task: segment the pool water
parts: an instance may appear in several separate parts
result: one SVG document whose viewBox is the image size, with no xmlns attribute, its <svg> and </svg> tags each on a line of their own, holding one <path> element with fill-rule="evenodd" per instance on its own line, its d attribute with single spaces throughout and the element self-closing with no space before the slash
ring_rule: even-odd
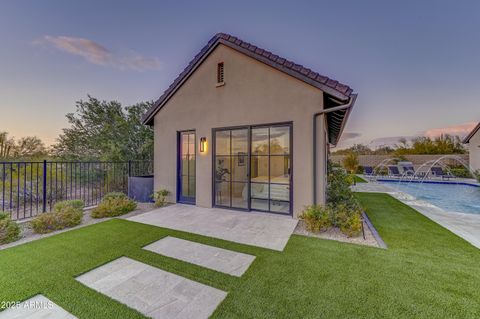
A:
<svg viewBox="0 0 480 319">
<path fill-rule="evenodd" d="M 382 182 L 407 194 L 411 195 L 420 200 L 426 201 L 447 211 L 476 214 L 480 214 L 480 187 L 471 185 L 459 184 L 433 183 L 395 182 Z"/>
</svg>

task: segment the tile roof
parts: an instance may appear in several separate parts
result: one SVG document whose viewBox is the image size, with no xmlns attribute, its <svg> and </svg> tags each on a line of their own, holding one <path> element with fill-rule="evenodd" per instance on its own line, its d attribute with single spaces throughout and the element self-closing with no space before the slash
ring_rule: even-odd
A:
<svg viewBox="0 0 480 319">
<path fill-rule="evenodd" d="M 224 33 L 219 33 L 212 37 L 209 41 L 193 59 L 174 81 L 158 100 L 154 104 L 150 110 L 148 110 L 143 119 L 144 124 L 151 125 L 153 121 L 153 117 L 161 108 L 196 68 L 219 43 L 223 44 L 238 51 L 279 70 L 320 89 L 326 93 L 342 101 L 348 101 L 354 91 L 349 86 L 329 78 L 299 64 L 295 63 L 266 50 L 249 43 L 241 40 L 234 36 Z"/>
</svg>

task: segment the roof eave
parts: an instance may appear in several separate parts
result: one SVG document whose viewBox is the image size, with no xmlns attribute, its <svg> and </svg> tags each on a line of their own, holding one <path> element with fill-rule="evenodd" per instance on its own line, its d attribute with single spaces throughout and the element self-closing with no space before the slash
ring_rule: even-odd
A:
<svg viewBox="0 0 480 319">
<path fill-rule="evenodd" d="M 480 121 L 475 128 L 467 135 L 463 141 L 464 144 L 468 144 L 469 143 L 471 138 L 480 130 Z"/>
<path fill-rule="evenodd" d="M 334 144 L 332 144 L 332 146 L 336 146 L 338 143 L 344 130 L 349 117 L 352 111 L 356 101 L 358 94 L 354 93 L 356 94 L 351 94 L 350 98 L 351 100 L 351 105 L 347 110 L 344 119 L 342 123 L 341 129 L 339 131 L 338 135 Z"/>
</svg>

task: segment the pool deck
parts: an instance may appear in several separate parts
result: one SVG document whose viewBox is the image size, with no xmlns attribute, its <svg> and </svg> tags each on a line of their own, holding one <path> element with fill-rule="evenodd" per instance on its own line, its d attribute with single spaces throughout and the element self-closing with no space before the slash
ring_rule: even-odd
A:
<svg viewBox="0 0 480 319">
<path fill-rule="evenodd" d="M 448 212 L 440 208 L 425 201 L 419 200 L 412 196 L 387 185 L 372 182 L 367 183 L 358 183 L 352 187 L 352 190 L 356 192 L 363 192 L 386 193 L 413 208 L 425 216 L 464 239 L 476 247 L 480 249 L 480 215 L 460 213 L 456 212 Z"/>
</svg>

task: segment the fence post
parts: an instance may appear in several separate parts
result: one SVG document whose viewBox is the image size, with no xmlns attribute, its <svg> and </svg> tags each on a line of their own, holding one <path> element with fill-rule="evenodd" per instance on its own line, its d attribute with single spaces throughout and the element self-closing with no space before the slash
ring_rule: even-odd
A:
<svg viewBox="0 0 480 319">
<path fill-rule="evenodd" d="M 43 162 L 43 195 L 42 212 L 46 212 L 47 204 L 47 162 L 45 159 Z"/>
<path fill-rule="evenodd" d="M 130 159 L 128 162 L 128 177 L 129 177 L 133 176 L 131 175 L 132 171 L 131 173 L 132 164 L 131 166 L 132 163 Z"/>
</svg>

